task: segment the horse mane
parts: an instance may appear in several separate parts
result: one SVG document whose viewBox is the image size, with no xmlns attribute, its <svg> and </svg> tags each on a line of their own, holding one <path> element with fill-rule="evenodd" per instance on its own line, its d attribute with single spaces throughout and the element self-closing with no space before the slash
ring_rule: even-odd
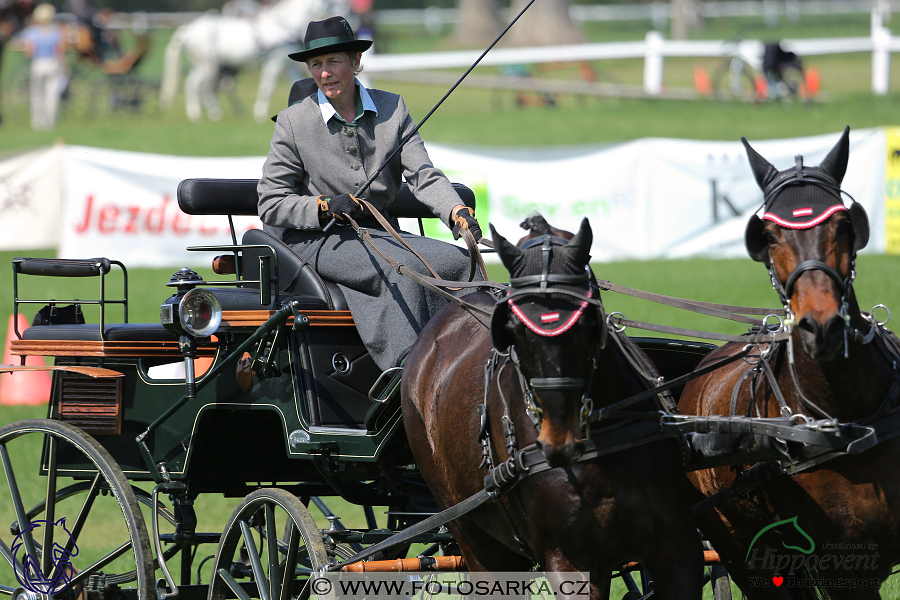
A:
<svg viewBox="0 0 900 600">
<path fill-rule="evenodd" d="M 520 224 L 521 229 L 529 230 L 528 234 L 516 242 L 517 247 L 524 242 L 539 236 L 548 234 L 556 236 L 566 240 L 570 240 L 575 236 L 571 232 L 564 230 L 558 229 L 550 225 L 542 215 L 538 213 L 534 213 L 523 220 Z"/>
</svg>

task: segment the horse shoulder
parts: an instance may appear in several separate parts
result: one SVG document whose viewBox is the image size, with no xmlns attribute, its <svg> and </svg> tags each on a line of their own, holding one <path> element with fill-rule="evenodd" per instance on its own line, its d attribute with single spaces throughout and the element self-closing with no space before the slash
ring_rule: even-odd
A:
<svg viewBox="0 0 900 600">
<path fill-rule="evenodd" d="M 704 375 L 691 380 L 686 384 L 679 401 L 679 409 L 686 414 L 706 415 L 715 414 L 728 414 L 731 395 L 732 391 L 744 373 L 750 366 L 741 359 L 722 366 Z M 728 343 L 711 352 L 698 363 L 699 368 L 727 358 L 741 351 L 744 345 L 733 343 Z"/>
<path fill-rule="evenodd" d="M 489 355 L 491 345 L 488 319 L 456 304 L 450 304 L 437 312 L 423 329 L 406 359 L 401 386 L 401 393 L 404 415 L 415 412 L 423 427 L 430 446 L 434 449 L 436 442 L 435 437 L 442 422 L 453 422 L 468 411 L 474 397 L 479 399 L 483 393 L 483 367 Z M 466 296 L 466 301 L 485 308 L 493 305 L 492 297 L 487 294 L 479 293 Z"/>
</svg>

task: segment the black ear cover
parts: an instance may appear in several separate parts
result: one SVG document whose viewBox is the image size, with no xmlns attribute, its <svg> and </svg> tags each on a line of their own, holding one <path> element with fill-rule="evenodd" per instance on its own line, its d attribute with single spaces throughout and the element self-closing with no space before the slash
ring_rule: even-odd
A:
<svg viewBox="0 0 900 600">
<path fill-rule="evenodd" d="M 504 301 L 495 305 L 492 314 L 490 324 L 490 329 L 492 342 L 496 350 L 500 352 L 505 353 L 514 342 L 513 331 L 513 325 L 510 321 L 509 317 L 510 311 L 508 303 Z"/>
<path fill-rule="evenodd" d="M 870 230 L 868 217 L 866 212 L 862 205 L 857 202 L 853 202 L 848 211 L 850 216 L 854 235 L 854 244 L 853 248 L 854 254 L 865 247 L 868 243 Z"/>
<path fill-rule="evenodd" d="M 754 261 L 761 262 L 768 264 L 769 260 L 769 256 L 768 243 L 764 234 L 765 225 L 762 220 L 757 215 L 753 215 L 747 225 L 745 232 L 745 242 L 747 251 L 749 255 Z"/>
</svg>

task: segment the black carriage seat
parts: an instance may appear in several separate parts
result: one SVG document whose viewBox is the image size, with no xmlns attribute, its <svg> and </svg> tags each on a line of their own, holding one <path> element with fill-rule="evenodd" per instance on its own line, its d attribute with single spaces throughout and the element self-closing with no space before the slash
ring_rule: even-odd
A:
<svg viewBox="0 0 900 600">
<path fill-rule="evenodd" d="M 262 230 L 252 229 L 243 234 L 242 245 L 269 245 L 277 255 L 279 292 L 317 298 L 323 301 L 329 310 L 347 310 L 347 305 L 342 293 L 336 284 L 323 278 L 301 257 L 274 235 Z M 188 214 L 219 215 L 257 215 L 257 180 L 201 179 L 187 179 L 179 184 L 177 196 L 180 208 Z M 397 197 L 388 208 L 391 218 L 435 218 L 431 209 L 419 202 L 404 182 Z M 259 279 L 259 256 L 269 254 L 267 248 L 243 250 L 243 279 Z M 462 203 L 475 209 L 475 194 L 465 185 L 454 183 L 454 187 Z"/>
<path fill-rule="evenodd" d="M 33 325 L 21 332 L 24 340 L 86 341 L 127 342 L 136 341 L 159 342 L 175 342 L 179 340 L 177 335 L 165 329 L 161 323 L 106 323 L 104 327 L 104 340 L 101 340 L 99 323 L 89 324 L 63 324 Z"/>
</svg>

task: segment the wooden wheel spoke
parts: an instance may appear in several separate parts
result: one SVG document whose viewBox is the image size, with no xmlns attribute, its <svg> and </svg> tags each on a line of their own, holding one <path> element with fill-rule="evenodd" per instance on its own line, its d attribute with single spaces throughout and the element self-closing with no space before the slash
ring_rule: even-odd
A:
<svg viewBox="0 0 900 600">
<path fill-rule="evenodd" d="M 266 503 L 264 508 L 265 520 L 266 548 L 268 564 L 268 584 L 269 598 L 274 599 L 280 597 L 280 590 L 276 589 L 281 579 L 278 577 L 279 559 L 278 542 L 275 524 L 274 506 L 270 503 Z"/>
<path fill-rule="evenodd" d="M 30 522 L 24 509 L 22 500 L 6 444 L 0 444 L 0 461 L 2 461 L 13 506 L 15 511 L 20 534 L 22 536 L 28 556 L 34 558 L 38 556 L 35 546 L 33 536 L 30 530 Z"/>
<path fill-rule="evenodd" d="M 292 522 L 290 525 L 290 533 L 287 540 L 287 554 L 284 562 L 284 566 L 281 579 L 280 592 L 276 600 L 290 600 L 296 575 L 296 568 L 300 538 L 299 530 Z"/>
<path fill-rule="evenodd" d="M 115 550 L 92 565 L 82 570 L 72 579 L 70 584 L 75 584 L 83 581 L 84 579 L 100 570 L 105 566 L 121 556 L 132 548 L 132 544 L 131 541 L 124 543 Z"/>
<path fill-rule="evenodd" d="M 241 600 L 252 600 L 240 584 L 233 578 L 229 572 L 224 569 L 219 569 L 217 572 L 218 577 L 220 577 L 237 597 Z"/>
<path fill-rule="evenodd" d="M 57 464 L 59 441 L 55 436 L 49 436 L 47 440 L 48 472 L 45 499 L 45 518 L 47 522 L 43 529 L 43 537 L 42 546 L 45 550 L 42 554 L 41 571 L 46 578 L 51 571 L 55 569 L 53 563 L 53 546 L 55 525 L 57 474 Z"/>
<path fill-rule="evenodd" d="M 98 472 L 95 476 L 87 492 L 86 497 L 78 514 L 75 521 L 70 530 L 70 538 L 66 541 L 65 548 L 65 553 L 70 554 L 75 546 L 92 507 L 95 499 L 99 491 L 98 487 L 101 479 L 101 474 Z M 59 568 L 55 565 L 48 579 L 53 580 Z"/>
<path fill-rule="evenodd" d="M 17 572 L 21 573 L 23 570 L 23 566 L 12 554 L 9 547 L 0 538 L 0 553 L 6 560 L 11 567 Z"/>
<path fill-rule="evenodd" d="M 250 561 L 251 567 L 258 587 L 261 600 L 270 600 L 268 591 L 269 585 L 268 579 L 263 569 L 258 550 L 254 539 L 252 530 L 246 521 L 241 520 L 239 524 Z"/>
</svg>

